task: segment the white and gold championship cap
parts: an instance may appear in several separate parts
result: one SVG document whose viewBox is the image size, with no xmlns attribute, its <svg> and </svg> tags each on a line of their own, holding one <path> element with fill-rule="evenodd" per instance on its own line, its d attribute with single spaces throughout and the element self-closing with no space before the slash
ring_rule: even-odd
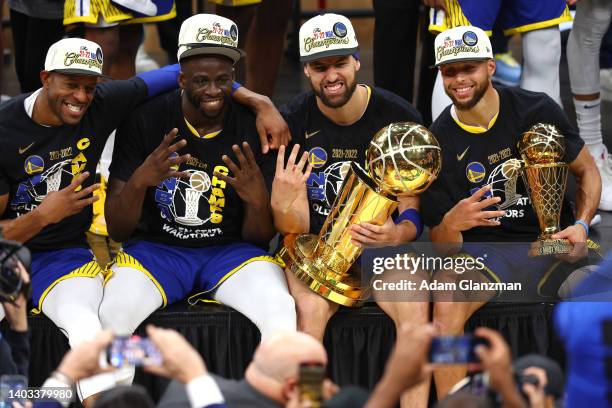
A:
<svg viewBox="0 0 612 408">
<path fill-rule="evenodd" d="M 66 74 L 74 74 L 98 76 L 102 76 L 103 60 L 103 55 L 102 48 L 94 42 L 80 38 L 68 38 L 57 41 L 49 47 L 46 57 L 44 67 L 46 71 L 60 72 Z"/>
<path fill-rule="evenodd" d="M 307 62 L 326 57 L 335 56 L 354 55 L 358 50 L 358 43 L 354 29 L 349 19 L 344 16 L 331 13 L 315 16 L 305 22 L 300 28 L 299 32 L 300 54 L 300 62 Z"/>
<path fill-rule="evenodd" d="M 238 48 L 238 29 L 236 24 L 232 20 L 219 16 L 211 14 L 197 14 L 186 19 L 182 24 L 180 29 L 178 45 L 179 45 L 177 56 L 179 61 L 187 57 L 195 55 L 222 55 L 228 57 L 235 63 L 246 54 L 244 51 Z"/>
<path fill-rule="evenodd" d="M 478 27 L 470 26 L 460 26 L 444 31 L 437 35 L 435 39 L 435 66 L 456 62 L 493 59 L 492 47 L 489 39 L 485 32 Z"/>
</svg>

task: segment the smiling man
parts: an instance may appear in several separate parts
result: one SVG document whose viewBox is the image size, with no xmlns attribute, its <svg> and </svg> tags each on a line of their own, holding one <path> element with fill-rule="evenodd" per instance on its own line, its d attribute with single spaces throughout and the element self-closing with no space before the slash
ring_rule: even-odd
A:
<svg viewBox="0 0 612 408">
<path fill-rule="evenodd" d="M 283 234 L 294 233 L 319 233 L 333 205 L 347 171 L 352 162 L 364 167 L 366 151 L 375 133 L 392 122 L 421 122 L 421 115 L 409 103 L 393 93 L 358 83 L 357 74 L 360 68 L 357 39 L 351 22 L 345 16 L 334 14 L 323 14 L 309 20 L 300 27 L 300 52 L 304 73 L 313 90 L 298 96 L 281 110 L 290 128 L 294 145 L 285 166 L 285 148 L 280 148 L 272 191 L 272 206 L 276 228 Z M 390 217 L 382 226 L 364 223 L 352 227 L 353 242 L 362 247 L 396 245 L 414 240 L 420 233 L 422 225 L 418 211 L 418 197 L 401 198 L 399 208 L 401 215 L 394 220 Z M 289 272 L 287 277 L 291 292 L 295 299 L 298 312 L 298 328 L 322 340 L 328 320 L 338 309 L 338 305 L 316 294 Z M 389 314 L 398 325 L 408 320 L 417 324 L 412 315 L 425 320 L 428 304 L 416 302 L 379 302 L 380 306 Z M 298 155 L 300 148 L 305 151 Z"/>
<path fill-rule="evenodd" d="M 99 266 L 87 244 L 85 234 L 91 224 L 93 192 L 98 187 L 93 176 L 104 146 L 111 132 L 123 122 L 137 105 L 152 96 L 176 88 L 178 68 L 174 65 L 141 74 L 128 80 L 98 82 L 103 70 L 103 53 L 99 44 L 79 38 L 59 40 L 49 48 L 41 75 L 42 87 L 35 92 L 18 96 L 0 107 L 0 150 L 5 154 L 0 166 L 0 221 L 4 238 L 25 243 L 32 253 L 32 301 L 37 310 L 50 318 L 68 338 L 71 347 L 94 337 L 102 328 L 98 312 L 104 292 L 104 269 Z M 85 405 L 94 401 L 89 397 L 115 385 L 116 380 L 130 382 L 125 376 L 108 373 L 78 382 L 77 393 Z M 262 101 L 241 87 L 239 92 L 254 107 Z"/>
<path fill-rule="evenodd" d="M 43 86 L 35 92 L 18 96 L 0 107 L 0 149 L 4 154 L 0 169 L 0 224 L 5 238 L 25 243 L 32 253 L 32 300 L 34 305 L 54 322 L 67 336 L 72 347 L 90 338 L 101 330 L 98 309 L 103 293 L 103 270 L 97 263 L 87 246 L 85 235 L 92 218 L 91 204 L 97 199 L 90 194 L 99 186 L 94 184 L 93 175 L 108 136 L 137 104 L 153 94 L 173 88 L 176 80 L 176 71 L 160 70 L 124 81 L 110 81 L 98 84 L 103 68 L 103 54 L 100 46 L 93 42 L 77 38 L 59 40 L 49 48 L 40 78 Z M 107 375 L 80 381 L 77 388 L 80 399 L 84 399 L 115 384 L 114 375 Z"/>
<path fill-rule="evenodd" d="M 473 283 L 520 283 L 522 291 L 513 293 L 498 293 L 505 301 L 528 302 L 555 298 L 560 283 L 571 271 L 595 260 L 586 258 L 589 224 L 599 202 L 601 182 L 595 163 L 561 108 L 546 94 L 515 88 L 493 86 L 491 80 L 496 68 L 489 39 L 483 31 L 476 27 L 460 26 L 441 33 L 435 39 L 436 64 L 442 77 L 446 93 L 453 101 L 433 123 L 430 130 L 437 136 L 443 154 L 441 174 L 421 197 L 425 224 L 431 228 L 430 237 L 435 244 L 444 244 L 453 260 L 481 260 L 484 267 L 474 266 L 469 274 L 457 266 L 435 271 L 432 280 L 454 282 L 470 278 Z M 564 160 L 577 181 L 573 213 L 569 199 L 564 200 L 560 221 L 562 230 L 551 238 L 568 239 L 574 247 L 569 255 L 526 257 L 531 244 L 539 237 L 539 225 L 525 186 L 520 176 L 521 158 L 517 145 L 522 134 L 537 123 L 553 124 L 558 128 L 565 140 Z M 471 315 L 497 294 L 491 291 L 457 291 L 450 293 L 433 293 L 433 320 L 442 335 L 455 336 L 463 333 L 464 325 Z M 442 398 L 467 371 L 460 367 L 435 369 L 434 374 L 438 396 Z"/>
<path fill-rule="evenodd" d="M 244 54 L 238 47 L 238 29 L 231 20 L 216 15 L 198 14 L 184 21 L 179 34 L 180 89 L 160 96 L 141 106 L 118 131 L 110 174 L 106 211 L 109 234 L 114 239 L 125 243 L 112 267 L 112 276 L 108 281 L 100 310 L 100 317 L 105 326 L 120 334 L 129 334 L 156 309 L 181 300 L 194 291 L 199 292 L 188 299 L 190 303 L 214 300 L 236 309 L 253 321 L 264 337 L 278 330 L 296 330 L 295 306 L 287 288 L 282 269 L 264 249 L 274 234 L 269 194 L 260 165 L 264 170 L 273 168 L 274 156 L 262 156 L 254 116 L 248 108 L 232 101 L 233 66 Z"/>
</svg>

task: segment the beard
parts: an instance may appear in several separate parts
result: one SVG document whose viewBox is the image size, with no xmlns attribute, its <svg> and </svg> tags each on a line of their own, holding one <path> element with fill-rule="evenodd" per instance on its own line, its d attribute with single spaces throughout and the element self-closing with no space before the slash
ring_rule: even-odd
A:
<svg viewBox="0 0 612 408">
<path fill-rule="evenodd" d="M 320 85 L 320 89 L 316 89 L 311 81 L 311 87 L 313 91 L 320 99 L 324 105 L 330 108 L 339 108 L 345 105 L 349 101 L 353 94 L 355 90 L 357 85 L 356 80 L 349 84 L 345 80 L 345 92 L 341 95 L 336 100 L 332 100 L 326 96 L 323 90 L 323 85 Z"/>
<path fill-rule="evenodd" d="M 202 108 L 200 99 L 192 93 L 185 88 L 184 93 L 190 104 L 204 116 L 208 118 L 213 119 L 217 118 L 223 115 L 227 108 L 229 101 L 229 97 L 224 91 L 222 95 L 223 99 L 223 104 L 222 108 L 215 112 L 210 112 Z"/>
<path fill-rule="evenodd" d="M 490 81 L 487 80 L 481 84 L 475 86 L 474 91 L 472 98 L 466 101 L 459 101 L 454 97 L 453 93 L 448 90 L 445 90 L 447 95 L 448 95 L 457 109 L 462 110 L 468 110 L 474 107 L 482 98 L 488 89 L 489 87 Z"/>
</svg>

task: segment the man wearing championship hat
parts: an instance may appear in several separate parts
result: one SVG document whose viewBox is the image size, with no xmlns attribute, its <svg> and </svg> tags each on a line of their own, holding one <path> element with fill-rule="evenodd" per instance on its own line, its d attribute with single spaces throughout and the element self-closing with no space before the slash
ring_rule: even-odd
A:
<svg viewBox="0 0 612 408">
<path fill-rule="evenodd" d="M 484 290 L 453 291 L 450 298 L 433 291 L 433 320 L 440 329 L 440 335 L 460 335 L 468 318 L 492 298 L 502 295 L 506 301 L 527 301 L 555 293 L 560 283 L 572 270 L 586 263 L 589 223 L 597 208 L 601 187 L 600 178 L 592 158 L 560 107 L 546 94 L 492 85 L 491 78 L 496 68 L 488 37 L 481 29 L 470 26 L 461 26 L 440 33 L 435 40 L 436 65 L 442 77 L 445 91 L 454 103 L 443 111 L 430 129 L 437 137 L 443 152 L 443 166 L 440 176 L 421 197 L 424 222 L 431 228 L 430 237 L 435 244 L 448 244 L 454 262 L 478 261 L 471 271 L 450 268 L 437 271 L 432 277 L 432 281 L 456 282 L 469 280 L 470 285 L 483 284 Z M 565 140 L 565 153 L 563 159 L 576 179 L 575 216 L 566 198 L 561 215 L 561 231 L 553 235 L 554 239 L 568 239 L 573 246 L 572 253 L 563 256 L 526 258 L 530 245 L 538 238 L 539 226 L 525 186 L 520 176 L 521 164 L 517 144 L 522 134 L 537 123 L 553 124 L 559 129 Z M 444 396 L 454 384 L 465 375 L 465 368 L 453 367 L 433 371 L 438 397 Z"/>
<path fill-rule="evenodd" d="M 295 304 L 288 292 L 282 269 L 264 249 L 274 234 L 268 191 L 262 172 L 273 171 L 274 157 L 262 155 L 253 113 L 231 99 L 234 75 L 233 66 L 244 54 L 238 47 L 238 29 L 231 20 L 215 15 L 199 14 L 184 20 L 179 35 L 178 59 L 180 64 L 179 90 L 159 96 L 138 108 L 118 130 L 110 175 L 106 211 L 109 234 L 116 240 L 125 242 L 111 269 L 112 277 L 108 282 L 100 309 L 100 317 L 104 325 L 117 333 L 130 334 L 149 315 L 159 308 L 181 300 L 194 291 L 199 293 L 189 298 L 189 303 L 217 301 L 232 307 L 251 319 L 264 337 L 281 330 L 296 330 Z"/>
<path fill-rule="evenodd" d="M 508 36 L 520 33 L 523 62 L 520 86 L 524 89 L 546 93 L 561 106 L 559 67 L 562 49 L 559 24 L 573 20 L 567 3 L 577 2 L 573 0 L 459 0 L 423 0 L 424 5 L 431 6 L 429 30 L 436 34 L 455 27 L 472 25 L 481 29 L 491 35 L 494 28 L 503 30 L 503 34 Z M 444 94 L 439 74 L 432 95 L 432 115 L 434 120 L 451 101 Z"/>
<path fill-rule="evenodd" d="M 0 209 L 4 238 L 25 243 L 32 253 L 32 299 L 37 312 L 41 311 L 63 330 L 72 346 L 90 338 L 102 329 L 97 311 L 103 294 L 103 270 L 97 264 L 87 246 L 85 235 L 92 218 L 91 205 L 96 199 L 90 195 L 99 186 L 93 183 L 93 175 L 107 137 L 136 105 L 152 95 L 175 87 L 176 72 L 159 70 L 124 81 L 110 81 L 98 84 L 103 68 L 103 55 L 100 46 L 93 42 L 77 38 L 59 40 L 49 48 L 41 76 L 42 87 L 33 93 L 17 96 L 0 107 L 0 148 L 6 155 L 0 166 Z M 113 375 L 108 375 L 81 381 L 78 386 L 79 398 L 84 399 L 114 384 Z"/>
<path fill-rule="evenodd" d="M 300 54 L 304 72 L 313 90 L 298 96 L 281 109 L 290 128 L 294 145 L 290 150 L 288 162 L 284 167 L 284 146 L 280 149 L 272 191 L 272 206 L 276 227 L 282 233 L 307 233 L 318 234 L 331 208 L 350 162 L 365 164 L 365 153 L 374 134 L 391 122 L 421 122 L 421 115 L 405 100 L 387 91 L 358 83 L 356 77 L 359 70 L 358 43 L 352 24 L 345 16 L 334 14 L 323 14 L 310 19 L 301 26 L 299 34 Z M 402 198 L 399 205 L 400 215 L 395 222 L 391 218 L 382 226 L 365 223 L 353 226 L 352 234 L 355 243 L 363 247 L 395 245 L 413 240 L 420 234 L 421 226 L 417 198 Z M 299 328 L 321 340 L 329 318 L 337 311 L 338 306 L 311 291 L 291 273 L 286 273 L 290 290 L 297 304 Z M 379 302 L 381 306 L 398 324 L 416 313 L 424 303 L 414 302 Z"/>
<path fill-rule="evenodd" d="M 137 105 L 150 97 L 176 87 L 177 70 L 173 66 L 151 71 L 128 80 L 97 83 L 103 69 L 103 54 L 99 44 L 79 38 L 59 40 L 49 48 L 41 76 L 42 87 L 33 93 L 17 96 L 0 107 L 0 148 L 7 155 L 0 165 L 0 217 L 4 238 L 25 243 L 32 253 L 32 300 L 38 313 L 42 312 L 67 334 L 71 346 L 91 338 L 101 329 L 98 311 L 103 294 L 104 273 L 87 247 L 85 236 L 92 219 L 91 204 L 98 198 L 90 196 L 97 187 L 93 176 L 107 138 Z M 83 400 L 115 384 L 114 376 L 107 374 L 78 382 L 78 396 Z M 263 128 L 276 128 L 277 121 L 263 109 Z M 247 90 L 240 88 L 241 96 L 250 101 L 257 98 Z M 257 107 L 265 101 L 259 98 Z"/>
</svg>

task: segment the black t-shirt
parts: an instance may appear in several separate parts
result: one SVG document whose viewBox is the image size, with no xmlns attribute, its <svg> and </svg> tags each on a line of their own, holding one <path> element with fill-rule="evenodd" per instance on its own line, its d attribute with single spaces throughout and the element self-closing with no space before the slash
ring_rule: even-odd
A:
<svg viewBox="0 0 612 408">
<path fill-rule="evenodd" d="M 39 125 L 30 118 L 24 108 L 24 101 L 30 94 L 19 95 L 0 106 L 0 145 L 3 153 L 0 165 L 0 195 L 9 194 L 8 204 L 1 219 L 13 219 L 30 211 L 38 206 L 48 193 L 67 187 L 76 176 L 86 171 L 91 174 L 83 185 L 84 189 L 93 183 L 97 165 L 106 141 L 112 131 L 117 128 L 128 112 L 147 97 L 147 86 L 139 77 L 124 81 L 110 81 L 97 86 L 92 103 L 78 125 L 66 125 L 51 127 Z M 85 235 L 92 221 L 92 207 L 88 206 L 84 210 L 57 223 L 48 226 L 25 244 L 33 251 L 43 251 L 78 246 L 87 246 Z"/>
<path fill-rule="evenodd" d="M 545 94 L 532 92 L 516 88 L 496 87 L 500 98 L 500 110 L 494 125 L 485 133 L 471 133 L 461 127 L 451 115 L 449 106 L 432 125 L 430 129 L 439 141 L 443 153 L 442 169 L 438 178 L 421 197 L 421 208 L 425 223 L 431 227 L 439 225 L 445 214 L 457 203 L 485 185 L 492 184 L 492 194 L 503 200 L 491 210 L 506 210 L 506 216 L 501 219 L 501 225 L 496 227 L 478 227 L 463 232 L 464 241 L 491 242 L 503 241 L 530 242 L 536 239 L 539 232 L 538 223 L 518 168 L 520 157 L 517 144 L 523 133 L 536 123 L 541 122 L 556 125 L 564 136 L 566 144 L 564 162 L 571 163 L 578 155 L 584 143 L 570 123 L 561 108 Z M 562 210 L 561 223 L 563 227 L 573 223 L 573 214 L 566 199 Z"/>
<path fill-rule="evenodd" d="M 196 136 L 189 130 L 182 111 L 180 89 L 159 96 L 139 107 L 118 131 L 109 177 L 126 182 L 152 151 L 157 148 L 166 134 L 175 127 L 179 131 L 174 143 L 184 138 L 188 144 L 178 152 L 182 155 L 189 153 L 192 158 L 178 170 L 189 173 L 189 179 L 168 178 L 158 186 L 147 189 L 140 220 L 131 238 L 189 247 L 199 247 L 222 244 L 241 240 L 243 213 L 243 202 L 232 187 L 213 175 L 214 170 L 227 175 L 229 171 L 221 159 L 224 154 L 239 164 L 230 146 L 247 141 L 264 175 L 270 178 L 270 172 L 274 172 L 275 155 L 262 155 L 253 112 L 245 107 L 230 101 L 224 120 L 222 131 L 214 137 L 208 138 Z"/>
<path fill-rule="evenodd" d="M 318 234 L 331 209 L 342 182 L 352 162 L 357 162 L 360 166 L 365 166 L 365 155 L 370 142 L 379 130 L 393 122 L 410 122 L 423 123 L 420 113 L 405 100 L 391 92 L 378 88 L 369 88 L 371 93 L 368 105 L 362 117 L 355 123 L 345 126 L 336 124 L 322 114 L 317 105 L 316 96 L 312 91 L 299 95 L 280 109 L 289 126 L 294 144 L 300 144 L 301 148 L 309 152 L 309 160 L 313 168 L 307 183 L 307 190 L 310 214 L 310 233 Z"/>
</svg>

